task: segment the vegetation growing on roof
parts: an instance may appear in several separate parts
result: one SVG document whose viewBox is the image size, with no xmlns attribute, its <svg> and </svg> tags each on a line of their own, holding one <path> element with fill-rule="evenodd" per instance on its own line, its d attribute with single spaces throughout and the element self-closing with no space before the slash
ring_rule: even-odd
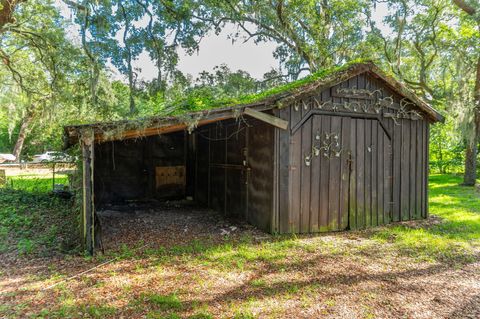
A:
<svg viewBox="0 0 480 319">
<path fill-rule="evenodd" d="M 363 60 L 354 60 L 343 65 L 316 72 L 299 80 L 277 86 L 260 92 L 242 95 L 237 97 L 231 97 L 217 98 L 212 92 L 212 88 L 205 87 L 194 90 L 185 97 L 179 98 L 177 102 L 168 107 L 162 109 L 154 116 L 139 118 L 111 123 L 113 122 L 96 123 L 95 126 L 97 133 L 101 133 L 106 140 L 111 140 L 121 138 L 126 131 L 133 130 L 141 132 L 158 124 L 159 120 L 166 119 L 167 116 L 172 116 L 176 119 L 170 119 L 170 122 L 176 122 L 185 124 L 189 131 L 195 128 L 200 120 L 208 114 L 208 112 L 195 114 L 194 112 L 207 111 L 222 108 L 227 108 L 242 105 L 254 104 L 271 99 L 273 103 L 275 98 L 284 98 L 309 85 L 318 81 L 322 80 L 326 81 L 331 76 L 337 77 L 343 71 L 350 69 L 356 65 L 368 62 Z M 238 112 L 234 116 L 236 119 L 242 115 Z M 83 130 L 89 128 L 82 128 L 79 133 L 81 135 Z"/>
<path fill-rule="evenodd" d="M 197 111 L 212 109 L 223 107 L 231 107 L 236 105 L 249 104 L 253 104 L 272 97 L 281 95 L 283 93 L 287 93 L 292 92 L 307 85 L 320 80 L 325 79 L 340 72 L 345 71 L 356 65 L 368 62 L 365 60 L 358 59 L 349 62 L 342 65 L 322 70 L 314 73 L 296 81 L 277 86 L 257 93 L 248 94 L 237 97 L 230 97 L 219 99 L 215 98 L 209 91 L 203 91 L 204 95 L 201 91 L 197 91 L 169 107 L 165 109 L 166 113 L 164 114 L 175 115 L 179 115 L 186 112 Z"/>
<path fill-rule="evenodd" d="M 299 80 L 274 87 L 257 93 L 247 94 L 237 97 L 215 98 L 211 88 L 205 87 L 199 90 L 195 90 L 169 107 L 165 108 L 154 116 L 116 122 L 97 123 L 80 128 L 80 132 L 73 130 L 73 144 L 84 129 L 89 130 L 93 128 L 97 134 L 101 134 L 104 140 L 112 140 L 124 138 L 124 132 L 135 131 L 137 136 L 144 136 L 143 132 L 148 129 L 176 124 L 185 125 L 190 132 L 197 127 L 199 122 L 208 116 L 211 110 L 222 108 L 226 109 L 232 108 L 234 119 L 242 116 L 242 106 L 258 104 L 266 104 L 281 108 L 294 100 L 300 95 L 323 86 L 341 82 L 348 79 L 356 68 L 365 66 L 364 70 L 371 69 L 366 67 L 368 63 L 375 69 L 373 62 L 366 60 L 354 60 L 343 65 L 316 72 Z M 401 83 L 394 81 L 393 76 L 380 72 L 381 76 L 404 95 L 416 103 L 423 104 L 414 94 L 410 94 Z M 441 115 L 436 119 L 441 121 Z M 205 91 L 205 95 L 200 94 Z"/>
</svg>

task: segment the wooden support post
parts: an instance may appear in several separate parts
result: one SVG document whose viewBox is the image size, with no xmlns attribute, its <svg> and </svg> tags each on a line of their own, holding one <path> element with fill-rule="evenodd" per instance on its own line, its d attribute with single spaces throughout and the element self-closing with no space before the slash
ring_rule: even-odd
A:
<svg viewBox="0 0 480 319">
<path fill-rule="evenodd" d="M 52 167 L 52 190 L 54 193 L 55 189 L 55 170 L 56 164 L 57 163 L 53 162 Z"/>
<path fill-rule="evenodd" d="M 95 239 L 94 237 L 95 223 L 94 192 L 93 180 L 94 172 L 94 136 L 93 131 L 88 131 L 82 135 L 81 143 L 83 163 L 83 237 L 84 249 L 88 254 L 93 255 L 94 253 L 94 246 Z"/>
<path fill-rule="evenodd" d="M 6 176 L 6 171 L 3 169 L 1 169 L 0 172 L 0 187 L 6 186 L 7 181 Z"/>
</svg>

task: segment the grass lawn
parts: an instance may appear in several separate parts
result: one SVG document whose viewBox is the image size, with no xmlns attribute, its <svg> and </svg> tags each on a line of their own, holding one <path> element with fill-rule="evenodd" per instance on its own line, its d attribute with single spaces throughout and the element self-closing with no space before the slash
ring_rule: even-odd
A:
<svg viewBox="0 0 480 319">
<path fill-rule="evenodd" d="M 473 189 L 459 186 L 461 179 L 455 176 L 433 175 L 430 179 L 430 220 L 402 223 L 368 230 L 303 236 L 266 236 L 259 238 L 247 232 L 192 240 L 182 245 L 147 245 L 139 241 L 94 258 L 62 253 L 45 257 L 45 251 L 37 247 L 58 247 L 57 240 L 52 238 L 27 251 L 19 248 L 19 243 L 26 239 L 36 242 L 34 234 L 49 233 L 48 226 L 66 221 L 71 214 L 70 202 L 54 202 L 45 194 L 32 194 L 24 191 L 0 190 L 0 228 L 4 249 L 0 258 L 0 318 L 197 318 L 451 318 L 480 318 L 480 197 Z"/>
</svg>

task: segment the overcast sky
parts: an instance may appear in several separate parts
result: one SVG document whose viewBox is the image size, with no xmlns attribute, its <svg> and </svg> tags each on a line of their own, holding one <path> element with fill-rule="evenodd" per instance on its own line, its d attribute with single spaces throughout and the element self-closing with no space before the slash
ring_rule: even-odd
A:
<svg viewBox="0 0 480 319">
<path fill-rule="evenodd" d="M 263 74 L 278 66 L 278 62 L 274 59 L 272 54 L 277 45 L 273 42 L 256 44 L 252 41 L 244 43 L 241 39 L 234 43 L 226 37 L 230 31 L 234 30 L 234 26 L 230 24 L 221 34 L 217 35 L 213 34 L 206 37 L 201 41 L 199 51 L 189 56 L 184 50 L 180 49 L 179 54 L 180 58 L 178 67 L 183 73 L 192 75 L 195 77 L 201 72 L 205 70 L 210 71 L 216 66 L 222 64 L 228 65 L 232 70 L 236 70 L 240 69 L 249 72 L 254 78 L 262 78 Z M 142 78 L 147 79 L 152 79 L 157 73 L 147 53 L 143 53 L 135 65 L 142 69 Z"/>
</svg>

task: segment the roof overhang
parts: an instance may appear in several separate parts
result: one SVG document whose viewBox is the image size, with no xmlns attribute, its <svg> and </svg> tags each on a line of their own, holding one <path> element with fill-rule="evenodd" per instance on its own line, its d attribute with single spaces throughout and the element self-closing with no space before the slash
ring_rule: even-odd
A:
<svg viewBox="0 0 480 319">
<path fill-rule="evenodd" d="M 96 142 L 102 142 L 143 137 L 185 130 L 191 131 L 197 127 L 218 121 L 235 118 L 244 115 L 246 109 L 252 109 L 258 111 L 265 111 L 270 109 L 284 107 L 296 99 L 315 94 L 320 90 L 339 84 L 360 74 L 367 72 L 372 76 L 381 80 L 396 93 L 410 100 L 422 111 L 426 114 L 431 122 L 444 122 L 444 117 L 427 103 L 420 98 L 403 84 L 392 77 L 387 75 L 374 64 L 370 62 L 353 64 L 345 69 L 331 74 L 323 78 L 287 91 L 267 97 L 260 101 L 249 104 L 243 104 L 188 113 L 176 116 L 142 118 L 134 120 L 126 120 L 111 122 L 100 122 L 91 124 L 75 125 L 64 127 L 64 147 L 67 148 L 79 142 L 84 134 L 88 133 L 88 137 L 93 132 Z"/>
</svg>

